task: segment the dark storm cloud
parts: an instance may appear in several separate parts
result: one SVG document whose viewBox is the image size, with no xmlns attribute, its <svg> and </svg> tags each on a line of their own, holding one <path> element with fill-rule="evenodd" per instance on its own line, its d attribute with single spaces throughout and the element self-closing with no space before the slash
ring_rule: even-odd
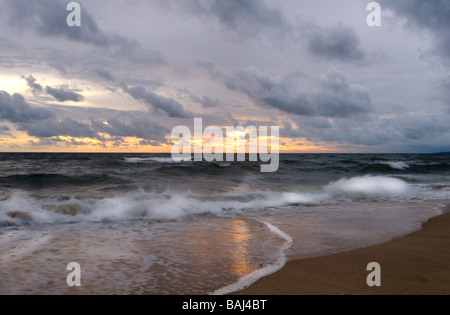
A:
<svg viewBox="0 0 450 315">
<path fill-rule="evenodd" d="M 17 130 L 25 131 L 28 135 L 42 139 L 47 139 L 60 137 L 87 138 L 95 139 L 104 142 L 109 141 L 118 141 L 119 138 L 126 137 L 135 137 L 141 139 L 160 143 L 165 142 L 165 136 L 169 131 L 168 129 L 152 119 L 150 114 L 146 112 L 118 111 L 112 110 L 102 110 L 104 119 L 100 120 L 91 118 L 81 121 L 71 118 L 71 116 L 89 116 L 98 112 L 98 109 L 94 109 L 74 107 L 55 107 L 53 112 L 47 109 L 33 107 L 27 103 L 23 97 L 19 94 L 10 95 L 6 92 L 2 91 L 0 94 L 0 119 L 12 123 L 16 125 Z M 5 126 L 0 126 L 0 134 L 9 131 L 9 127 Z M 109 138 L 105 138 L 104 134 L 109 135 Z"/>
<path fill-rule="evenodd" d="M 450 144 L 450 114 L 450 81 L 447 75 L 437 87 L 437 94 L 439 99 L 448 109 L 447 113 L 444 112 L 439 115 L 426 114 L 418 115 L 406 113 L 390 120 L 390 127 L 398 132 L 398 137 L 391 139 L 392 143 L 399 139 L 403 139 L 408 146 L 419 152 L 430 151 L 448 151 Z M 421 1 L 422 0 L 398 0 L 394 1 L 383 0 L 379 1 L 383 8 L 391 9 L 397 17 L 404 18 L 407 23 L 407 27 L 415 32 L 420 31 L 428 33 L 432 36 L 434 48 L 430 52 L 441 59 L 446 66 L 450 65 L 450 4 L 448 0 Z"/>
<path fill-rule="evenodd" d="M 130 87 L 122 82 L 120 85 L 123 91 L 135 99 L 144 102 L 148 107 L 160 112 L 166 113 L 169 117 L 182 118 L 193 118 L 193 113 L 186 111 L 180 103 L 174 99 L 158 95 L 140 85 Z M 80 94 L 68 89 L 64 87 L 54 88 L 47 86 L 44 91 L 60 102 L 64 102 L 68 101 L 79 102 L 83 101 L 84 97 Z M 110 81 L 118 86 L 113 76 L 108 71 L 98 68 L 93 70 L 96 74 L 107 81 Z M 219 101 L 215 101 L 207 97 L 197 98 L 195 99 L 204 107 L 212 107 L 217 105 Z M 35 86 L 40 86 L 39 92 L 43 90 L 42 86 L 36 83 L 37 81 L 31 74 L 29 77 L 25 78 L 29 87 L 37 90 Z"/>
<path fill-rule="evenodd" d="M 40 139 L 39 143 L 84 144 L 66 137 L 95 139 L 103 143 L 126 146 L 126 137 L 136 137 L 144 144 L 165 143 L 168 130 L 160 124 L 175 121 L 167 117 L 191 118 L 195 115 L 188 109 L 202 107 L 199 113 L 206 117 L 210 113 L 212 121 L 229 119 L 234 125 L 242 124 L 242 117 L 264 116 L 275 123 L 285 120 L 282 136 L 294 139 L 307 139 L 324 145 L 337 144 L 363 150 L 377 146 L 400 151 L 427 146 L 427 150 L 448 144 L 450 137 L 450 78 L 442 78 L 442 71 L 429 68 L 421 76 L 413 75 L 422 69 L 422 62 L 400 57 L 432 43 L 435 55 L 450 63 L 450 22 L 448 1 L 381 0 L 383 17 L 388 7 L 407 22 L 407 28 L 430 36 L 401 38 L 409 33 L 401 28 L 392 33 L 389 27 L 372 28 L 374 37 L 360 38 L 359 34 L 372 32 L 365 24 L 366 12 L 350 1 L 339 3 L 339 14 L 333 15 L 334 6 L 326 8 L 316 2 L 257 0 L 177 0 L 133 1 L 132 5 L 114 4 L 107 10 L 103 11 L 106 0 L 92 2 L 81 0 L 82 14 L 82 28 L 69 28 L 66 23 L 66 0 L 0 0 L 2 25 L 0 64 L 8 76 L 24 72 L 35 74 L 23 78 L 36 98 L 27 101 L 20 95 L 0 94 L 0 118 L 10 130 L 0 128 L 0 134 L 21 130 Z M 95 99 L 115 107 L 130 105 L 118 104 L 120 97 L 137 100 L 147 107 L 138 112 L 63 106 L 48 103 L 43 109 L 32 105 L 51 100 L 50 96 L 61 102 L 83 100 L 84 91 L 71 90 L 66 86 L 44 84 L 54 69 L 76 86 L 102 89 Z M 423 110 L 424 87 L 434 73 L 443 80 L 436 83 L 433 96 L 445 105 L 449 112 L 431 103 L 428 110 Z M 372 63 L 370 49 L 379 46 L 402 62 L 381 65 Z M 147 71 L 152 65 L 168 65 L 163 56 L 151 49 L 156 42 L 175 64 L 160 71 Z M 239 102 L 231 104 L 234 110 L 219 117 L 226 109 L 224 99 L 240 99 L 246 95 L 250 102 L 260 106 L 247 108 Z M 186 93 L 172 97 L 159 91 L 178 91 L 185 86 L 207 96 L 193 95 L 185 88 Z M 343 74 L 333 71 L 320 77 L 332 63 L 348 72 Z M 125 20 L 135 17 L 144 19 L 125 25 L 117 25 L 117 19 Z M 155 2 L 170 9 L 166 12 L 155 12 Z M 196 70 L 188 61 L 197 59 L 212 59 L 216 63 L 195 61 Z M 214 82 L 203 84 L 206 71 Z M 124 26 L 115 33 L 108 30 Z M 185 72 L 180 75 L 181 62 Z M 146 13 L 153 18 L 146 21 Z M 363 64 L 365 69 L 355 68 Z M 361 85 L 371 87 L 370 91 Z"/>
<path fill-rule="evenodd" d="M 335 61 L 348 62 L 365 60 L 367 54 L 361 46 L 359 37 L 353 28 L 341 24 L 328 28 L 324 28 L 312 23 L 298 22 L 294 23 L 288 20 L 279 8 L 268 5 L 266 1 L 258 0 L 211 0 L 207 1 L 195 0 L 176 1 L 172 0 L 164 0 L 162 5 L 196 16 L 209 23 L 213 20 L 220 24 L 224 29 L 247 39 L 266 38 L 277 44 L 277 48 L 296 47 L 301 43 L 300 38 L 305 38 L 307 51 L 315 56 Z"/>
<path fill-rule="evenodd" d="M 382 6 L 392 9 L 396 15 L 406 18 L 410 27 L 417 28 L 428 31 L 434 36 L 436 48 L 441 57 L 450 63 L 450 5 L 448 0 L 435 0 L 431 1 L 415 0 L 397 0 L 393 1 L 389 0 L 381 0 L 380 2 Z"/>
<path fill-rule="evenodd" d="M 213 99 L 211 98 L 206 96 L 200 97 L 193 94 L 190 91 L 186 89 L 180 89 L 178 95 L 179 98 L 182 99 L 199 104 L 203 108 L 211 108 L 216 107 L 221 105 L 221 102 L 217 99 Z"/>
<path fill-rule="evenodd" d="M 159 52 L 151 50 L 144 49 L 137 40 L 127 38 L 114 34 L 109 34 L 101 30 L 84 6 L 82 1 L 77 1 L 81 3 L 82 13 L 82 23 L 81 27 L 68 27 L 66 20 L 67 16 L 70 12 L 65 9 L 69 2 L 64 0 L 19 0 L 11 1 L 1 0 L 8 5 L 11 10 L 10 18 L 12 25 L 19 29 L 27 29 L 32 30 L 43 36 L 65 38 L 69 40 L 91 45 L 101 48 L 108 49 L 108 54 L 118 58 L 123 58 L 136 63 L 150 65 L 162 65 L 167 63 L 164 58 Z"/>
<path fill-rule="evenodd" d="M 27 77 L 23 77 L 26 81 L 28 86 L 32 91 L 35 96 L 40 93 L 42 92 L 43 88 L 41 84 L 36 83 L 36 79 L 31 75 Z"/>
<path fill-rule="evenodd" d="M 431 35 L 434 41 L 434 47 L 431 51 L 432 54 L 439 57 L 446 66 L 450 66 L 450 2 L 446 0 L 423 1 L 419 0 L 399 0 L 393 1 L 381 0 L 381 4 L 387 8 L 391 9 L 398 17 L 402 17 L 406 19 L 408 27 L 416 32 L 417 30 L 427 32 Z M 450 81 L 448 75 L 438 87 L 442 103 L 447 107 L 450 113 Z"/>
<path fill-rule="evenodd" d="M 311 99 L 315 107 L 317 116 L 332 117 L 346 117 L 361 113 L 367 113 L 373 111 L 373 106 L 371 102 L 369 93 L 367 89 L 357 84 L 349 84 L 346 79 L 342 74 L 335 71 L 330 71 L 324 79 L 322 80 L 319 92 L 313 95 Z"/>
<path fill-rule="evenodd" d="M 67 146 L 88 146 L 89 144 L 90 143 L 80 142 L 82 141 L 77 141 L 74 139 L 62 139 L 58 137 L 54 137 L 56 138 L 47 138 L 41 139 L 40 138 L 38 142 L 31 140 L 30 139 L 29 144 L 34 147 L 50 146 L 61 145 L 59 144 L 64 144 Z"/>
<path fill-rule="evenodd" d="M 82 16 L 82 27 L 68 27 L 66 20 L 69 11 L 66 10 L 66 6 L 70 2 L 58 0 L 42 0 L 38 1 L 30 0 L 6 1 L 12 9 L 11 22 L 17 27 L 33 29 L 40 34 L 46 36 L 58 36 L 65 37 L 69 39 L 99 46 L 106 46 L 110 44 L 112 39 L 101 31 L 95 22 L 87 11 L 83 9 Z"/>
<path fill-rule="evenodd" d="M 418 114 L 406 114 L 386 119 L 381 119 L 375 115 L 364 117 L 367 119 L 345 118 L 339 118 L 327 119 L 320 117 L 292 117 L 299 129 L 293 129 L 290 123 L 283 123 L 284 128 L 280 130 L 281 137 L 296 138 L 303 138 L 317 143 L 361 145 L 367 147 L 370 152 L 370 147 L 377 147 L 389 152 L 434 152 L 443 151 L 450 146 L 450 132 L 449 115 L 440 115 L 424 113 Z"/>
<path fill-rule="evenodd" d="M 210 20 L 212 19 L 216 21 L 226 29 L 243 36 L 254 36 L 267 31 L 280 35 L 287 32 L 290 27 L 280 10 L 270 7 L 264 0 L 211 0 L 207 1 L 197 0 L 185 0 L 181 1 L 175 0 L 161 0 L 160 4 L 173 10 L 177 10 L 198 16 L 204 19 Z"/>
<path fill-rule="evenodd" d="M 445 106 L 447 107 L 449 114 L 450 112 L 450 75 L 446 76 L 448 77 L 443 78 L 438 89 L 438 97 L 444 105 Z"/>
<path fill-rule="evenodd" d="M 319 91 L 307 93 L 303 92 L 304 88 L 299 79 L 300 75 L 296 73 L 283 78 L 275 78 L 261 72 L 255 68 L 250 68 L 244 71 L 240 70 L 235 72 L 231 75 L 225 77 L 224 82 L 227 87 L 244 93 L 256 104 L 268 106 L 275 108 L 288 113 L 304 116 L 345 117 L 371 112 L 373 109 L 368 91 L 364 88 L 355 84 L 349 84 L 343 75 L 335 71 L 330 71 L 326 77 L 322 79 L 319 85 Z"/>
<path fill-rule="evenodd" d="M 11 132 L 10 134 L 11 129 L 8 126 L 4 125 L 0 125 L 0 135 L 5 135 L 12 136 Z"/>
<path fill-rule="evenodd" d="M 165 142 L 165 136 L 169 131 L 169 130 L 157 122 L 150 119 L 146 114 L 138 113 L 125 113 L 115 112 L 108 117 L 106 123 L 95 120 L 92 120 L 92 126 L 99 132 L 108 134 L 114 137 L 134 137 L 146 140 L 160 143 Z"/>
<path fill-rule="evenodd" d="M 197 96 L 197 102 L 204 108 L 211 108 L 216 107 L 220 105 L 220 101 L 216 99 L 212 99 L 208 97 L 204 97 L 198 98 Z"/>
<path fill-rule="evenodd" d="M 216 66 L 213 62 L 196 59 L 195 61 L 195 65 L 207 71 L 208 74 L 210 75 L 212 79 L 220 79 L 222 76 L 223 78 L 223 73 L 219 70 L 218 70 Z"/>
<path fill-rule="evenodd" d="M 295 77 L 285 79 L 273 77 L 260 71 L 256 67 L 252 67 L 245 70 L 238 70 L 229 75 L 225 75 L 222 79 L 224 83 L 229 89 L 239 91 L 245 93 L 255 104 L 267 106 L 276 108 L 285 112 L 301 115 L 314 116 L 314 108 L 305 95 L 301 93 L 296 89 L 300 87 L 294 84 Z"/>
<path fill-rule="evenodd" d="M 250 35 L 254 35 L 263 29 L 271 28 L 277 30 L 287 29 L 288 27 L 280 11 L 269 7 L 263 0 L 216 0 L 205 2 L 209 4 L 206 8 L 206 14 L 215 16 L 221 24 L 226 26 L 227 28 L 238 32 L 242 34 Z"/>
<path fill-rule="evenodd" d="M 364 120 L 351 118 L 334 118 L 330 121 L 320 120 L 315 119 L 311 120 L 302 118 L 298 123 L 300 127 L 301 135 L 310 141 L 314 141 L 330 143 L 349 143 L 353 145 L 376 146 L 387 144 L 398 138 L 399 134 L 395 127 L 389 121 L 373 119 Z"/>
<path fill-rule="evenodd" d="M 29 122 L 42 120 L 54 117 L 53 113 L 46 109 L 40 108 L 33 108 L 27 103 L 22 95 L 18 94 L 11 95 L 4 91 L 0 91 L 0 118 L 14 123 L 25 123 Z"/>
<path fill-rule="evenodd" d="M 84 100 L 84 98 L 82 95 L 64 88 L 58 88 L 58 89 L 47 86 L 45 90 L 46 90 L 46 93 L 52 96 L 57 100 L 60 102 L 72 101 L 75 102 L 80 102 Z"/>
<path fill-rule="evenodd" d="M 404 137 L 411 140 L 438 139 L 443 137 L 448 140 L 442 143 L 443 144 L 450 145 L 450 131 L 449 116 L 443 115 L 415 115 L 411 114 L 409 115 L 405 115 L 396 119 L 396 124 L 395 126 Z"/>
<path fill-rule="evenodd" d="M 359 37 L 353 29 L 349 27 L 341 25 L 336 26 L 336 27 L 325 29 L 315 26 L 310 27 L 308 34 L 307 46 L 310 53 L 317 56 L 332 60 L 337 60 L 346 62 L 349 61 L 359 61 L 364 59 L 366 54 L 361 48 Z"/>
<path fill-rule="evenodd" d="M 27 77 L 21 77 L 26 80 L 28 87 L 30 87 L 34 96 L 36 96 L 44 92 L 56 99 L 57 101 L 62 102 L 71 101 L 76 102 L 80 102 L 84 100 L 84 97 L 80 94 L 63 87 L 57 88 L 53 88 L 48 86 L 44 89 L 42 85 L 38 84 L 36 79 L 31 75 Z"/>
<path fill-rule="evenodd" d="M 66 118 L 61 120 L 51 119 L 43 121 L 38 121 L 20 125 L 19 129 L 27 132 L 31 136 L 39 138 L 50 138 L 54 137 L 65 136 L 77 138 L 96 138 L 97 136 L 96 132 L 88 125 L 84 123 L 76 121 L 70 118 Z"/>
<path fill-rule="evenodd" d="M 169 117 L 180 118 L 192 118 L 193 114 L 185 110 L 181 104 L 177 101 L 171 98 L 164 97 L 156 94 L 142 86 L 138 85 L 138 86 L 129 87 L 123 84 L 122 88 L 124 92 L 125 92 L 135 99 L 144 102 L 144 103 L 157 111 L 166 113 Z"/>
<path fill-rule="evenodd" d="M 113 75 L 105 69 L 97 68 L 93 70 L 95 74 L 99 76 L 101 78 L 107 81 L 115 81 L 115 79 Z"/>
<path fill-rule="evenodd" d="M 165 141 L 165 136 L 168 132 L 167 128 L 152 120 L 144 113 L 122 112 L 113 112 L 108 115 L 109 117 L 101 121 L 93 119 L 85 122 L 81 122 L 67 117 L 60 120 L 54 119 L 51 120 L 37 121 L 19 125 L 17 129 L 25 131 L 30 135 L 41 139 L 58 137 L 89 138 L 98 140 L 102 142 L 115 142 L 119 141 L 123 143 L 125 137 L 135 137 L 141 139 L 161 142 Z"/>
</svg>

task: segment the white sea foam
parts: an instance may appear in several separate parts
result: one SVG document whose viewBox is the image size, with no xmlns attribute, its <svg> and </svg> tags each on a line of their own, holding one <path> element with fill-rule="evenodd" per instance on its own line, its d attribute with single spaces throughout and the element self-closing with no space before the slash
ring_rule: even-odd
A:
<svg viewBox="0 0 450 315">
<path fill-rule="evenodd" d="M 382 176 L 376 177 L 367 176 L 363 177 L 356 177 L 348 179 L 342 179 L 333 183 L 332 183 L 325 187 L 325 191 L 334 196 L 344 195 L 352 197 L 357 197 L 374 198 L 383 197 L 404 196 L 411 192 L 412 188 L 409 184 L 397 178 L 383 177 Z"/>
<path fill-rule="evenodd" d="M 331 201 L 346 198 L 372 198 L 407 197 L 414 187 L 399 179 L 387 177 L 371 177 L 367 176 L 339 180 L 329 184 L 314 192 L 308 191 L 285 192 L 267 191 L 252 191 L 211 195 L 199 195 L 189 191 L 181 192 L 167 192 L 163 194 L 139 190 L 111 197 L 100 199 L 85 199 L 73 198 L 66 200 L 45 199 L 32 197 L 20 192 L 0 201 L 0 225 L 46 224 L 90 221 L 94 222 L 132 220 L 136 219 L 169 220 L 200 214 L 219 214 L 224 212 L 235 211 L 255 210 L 301 204 L 315 204 L 325 201 Z"/>
<path fill-rule="evenodd" d="M 293 239 L 288 235 L 282 231 L 277 227 L 267 222 L 261 222 L 273 233 L 279 236 L 285 240 L 283 246 L 279 250 L 276 261 L 272 264 L 263 268 L 259 269 L 248 275 L 239 279 L 236 283 L 227 286 L 217 290 L 211 293 L 211 295 L 223 295 L 242 290 L 248 287 L 258 280 L 264 277 L 274 273 L 282 269 L 285 265 L 287 261 L 285 251 L 290 248 L 293 244 Z"/>
<path fill-rule="evenodd" d="M 379 163 L 382 164 L 387 165 L 393 169 L 402 170 L 404 170 L 410 168 L 410 167 L 411 166 L 404 162 L 383 162 Z"/>
</svg>

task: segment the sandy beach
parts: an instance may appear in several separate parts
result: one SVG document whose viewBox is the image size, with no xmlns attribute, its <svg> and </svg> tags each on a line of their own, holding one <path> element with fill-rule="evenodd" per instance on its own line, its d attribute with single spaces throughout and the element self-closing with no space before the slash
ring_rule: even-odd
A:
<svg viewBox="0 0 450 315">
<path fill-rule="evenodd" d="M 241 295 L 389 295 L 446 295 L 450 294 L 450 212 L 450 206 L 447 206 L 447 212 L 440 216 L 432 218 L 422 225 L 423 229 L 419 231 L 383 244 L 328 256 L 314 258 L 288 262 L 284 268 L 278 272 L 260 280 L 245 290 L 235 293 Z M 381 287 L 368 287 L 366 279 L 370 272 L 365 270 L 370 262 L 378 262 L 381 267 Z"/>
</svg>

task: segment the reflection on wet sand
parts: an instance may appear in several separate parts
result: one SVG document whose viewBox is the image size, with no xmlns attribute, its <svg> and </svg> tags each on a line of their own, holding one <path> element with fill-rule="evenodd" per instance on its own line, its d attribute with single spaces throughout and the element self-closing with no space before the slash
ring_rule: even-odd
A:
<svg viewBox="0 0 450 315">
<path fill-rule="evenodd" d="M 252 268 L 250 261 L 248 257 L 249 253 L 248 242 L 251 236 L 250 231 L 248 227 L 246 222 L 242 220 L 233 220 L 231 228 L 232 245 L 236 249 L 232 251 L 232 255 L 233 263 L 231 267 L 233 271 L 238 277 L 242 277 L 252 272 L 254 268 Z"/>
<path fill-rule="evenodd" d="M 197 218 L 158 223 L 149 221 L 131 221 L 116 223 L 75 224 L 52 226 L 24 227 L 20 230 L 4 231 L 0 236 L 0 294 L 206 294 L 233 283 L 258 269 L 261 264 L 271 261 L 279 248 L 280 240 L 258 221 L 249 219 L 206 216 Z M 81 288 L 69 288 L 66 283 L 67 272 L 66 267 L 69 262 L 78 262 L 81 267 Z"/>
</svg>

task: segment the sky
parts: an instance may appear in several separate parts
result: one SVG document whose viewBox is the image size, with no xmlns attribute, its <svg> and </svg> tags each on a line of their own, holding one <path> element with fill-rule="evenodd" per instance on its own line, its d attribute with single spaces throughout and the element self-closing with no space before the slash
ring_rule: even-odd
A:
<svg viewBox="0 0 450 315">
<path fill-rule="evenodd" d="M 381 7 L 381 26 L 370 27 L 367 22 L 369 0 L 113 0 L 77 1 L 81 7 L 81 27 L 70 27 L 66 24 L 68 0 L 0 0 L 0 152 L 170 152 L 173 141 L 170 134 L 173 128 L 181 125 L 193 128 L 194 118 L 203 118 L 203 126 L 278 126 L 280 130 L 280 152 L 398 153 L 450 151 L 450 0 L 378 0 Z"/>
</svg>

